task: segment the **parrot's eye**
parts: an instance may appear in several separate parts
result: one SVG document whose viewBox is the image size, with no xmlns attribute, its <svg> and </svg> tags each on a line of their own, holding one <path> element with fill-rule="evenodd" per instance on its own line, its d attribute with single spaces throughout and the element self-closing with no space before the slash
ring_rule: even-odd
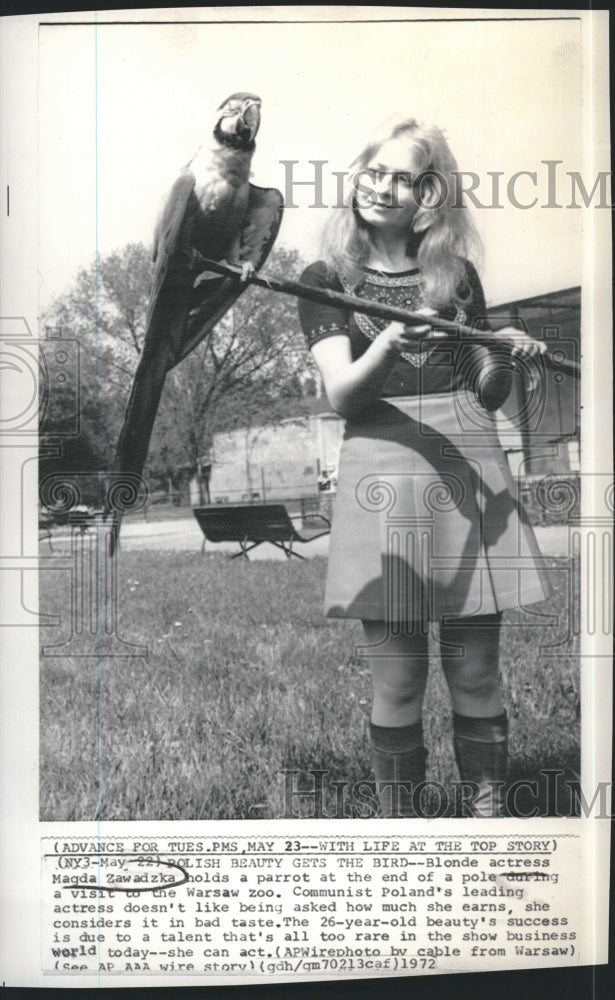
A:
<svg viewBox="0 0 615 1000">
<path fill-rule="evenodd" d="M 223 108 L 222 113 L 222 117 L 227 117 L 235 115 L 241 111 L 241 106 L 239 102 L 233 102 L 228 104 Z"/>
</svg>

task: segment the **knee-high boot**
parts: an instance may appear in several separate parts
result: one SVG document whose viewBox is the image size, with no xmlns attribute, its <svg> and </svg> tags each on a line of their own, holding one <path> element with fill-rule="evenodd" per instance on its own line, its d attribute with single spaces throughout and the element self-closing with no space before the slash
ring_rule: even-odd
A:
<svg viewBox="0 0 615 1000">
<path fill-rule="evenodd" d="M 381 815 L 388 818 L 412 817 L 416 815 L 412 802 L 414 788 L 425 780 L 427 754 L 423 742 L 422 721 L 403 727 L 383 727 L 370 723 L 370 739 L 373 769 L 375 775 Z"/>
<path fill-rule="evenodd" d="M 508 772 L 508 717 L 504 711 L 501 715 L 485 718 L 474 718 L 453 713 L 455 755 L 461 779 L 468 783 L 470 795 L 464 795 L 464 804 L 472 816 L 490 818 L 504 816 L 505 788 Z"/>
</svg>

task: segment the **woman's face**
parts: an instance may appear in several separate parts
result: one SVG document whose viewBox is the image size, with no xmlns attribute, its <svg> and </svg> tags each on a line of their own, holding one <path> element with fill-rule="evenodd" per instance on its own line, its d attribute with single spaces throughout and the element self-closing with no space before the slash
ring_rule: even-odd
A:
<svg viewBox="0 0 615 1000">
<path fill-rule="evenodd" d="M 376 152 L 363 170 L 359 172 L 355 180 L 356 188 L 355 203 L 357 211 L 363 221 L 375 229 L 393 232 L 408 233 L 411 229 L 419 205 L 415 197 L 419 195 L 419 187 L 413 184 L 423 168 L 407 138 L 400 137 L 386 141 Z"/>
</svg>

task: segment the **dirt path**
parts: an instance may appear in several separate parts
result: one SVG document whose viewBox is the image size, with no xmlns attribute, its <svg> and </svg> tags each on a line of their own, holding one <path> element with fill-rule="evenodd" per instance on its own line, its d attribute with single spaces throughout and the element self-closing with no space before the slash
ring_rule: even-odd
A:
<svg viewBox="0 0 615 1000">
<path fill-rule="evenodd" d="M 142 522 L 124 522 L 121 532 L 121 551 L 147 550 L 202 551 L 203 536 L 195 520 L 187 518 L 178 520 Z M 559 526 L 536 527 L 535 532 L 542 554 L 546 556 L 565 556 L 569 554 L 569 528 Z M 307 544 L 297 544 L 296 549 L 303 557 L 327 556 L 329 537 L 323 536 Z M 283 552 L 271 544 L 265 543 L 250 553 L 250 560 L 286 560 Z M 225 552 L 231 554 L 239 550 L 235 543 L 208 543 L 206 545 L 206 552 Z M 63 533 L 53 535 L 54 550 L 65 552 L 70 535 Z"/>
</svg>

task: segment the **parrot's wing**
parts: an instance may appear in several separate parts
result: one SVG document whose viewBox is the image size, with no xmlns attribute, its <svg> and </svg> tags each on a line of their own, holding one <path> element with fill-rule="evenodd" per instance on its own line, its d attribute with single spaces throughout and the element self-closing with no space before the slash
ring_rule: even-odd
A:
<svg viewBox="0 0 615 1000">
<path fill-rule="evenodd" d="M 190 202 L 194 198 L 195 178 L 191 172 L 183 171 L 172 187 L 156 227 L 153 254 L 155 266 L 142 349 L 132 386 L 114 458 L 113 471 L 116 480 L 126 473 L 141 475 L 145 464 L 151 435 L 167 371 L 173 366 L 178 343 L 181 342 L 190 305 L 193 278 L 189 270 Z M 111 538 L 111 553 L 115 550 L 122 516 L 117 514 Z"/>
<path fill-rule="evenodd" d="M 241 232 L 239 256 L 241 261 L 251 261 L 257 271 L 263 266 L 273 246 L 281 225 L 284 204 L 282 195 L 277 189 L 269 188 L 263 188 L 250 184 L 250 190 L 248 206 L 244 224 Z"/>
<path fill-rule="evenodd" d="M 281 192 L 273 188 L 262 188 L 250 183 L 248 204 L 239 242 L 239 258 L 241 262 L 250 261 L 257 272 L 265 262 L 278 234 L 283 214 L 283 198 Z M 207 282 L 207 296 L 192 313 L 189 319 L 186 339 L 177 359 L 181 360 L 195 348 L 219 321 L 245 289 L 247 284 L 242 285 L 234 278 L 223 278 L 218 282 Z"/>
<path fill-rule="evenodd" d="M 191 286 L 192 279 L 187 275 L 190 231 L 190 201 L 194 198 L 195 178 L 191 171 L 183 170 L 171 189 L 157 224 L 154 236 L 153 258 L 155 262 L 155 268 L 150 295 L 143 346 L 143 351 L 148 354 L 149 350 L 158 339 L 159 333 L 166 335 L 169 305 L 179 296 L 183 298 Z"/>
<path fill-rule="evenodd" d="M 190 170 L 184 169 L 174 183 L 157 224 L 154 239 L 153 257 L 156 264 L 156 269 L 152 291 L 152 300 L 167 273 L 169 265 L 177 248 L 181 228 L 185 218 L 190 198 L 195 188 L 195 178 Z"/>
<path fill-rule="evenodd" d="M 191 200 L 194 196 L 195 178 L 190 171 L 184 170 L 173 185 L 157 225 L 154 240 L 155 271 L 151 290 L 142 349 L 115 454 L 114 471 L 118 473 L 128 471 L 140 474 L 143 468 L 166 372 L 173 366 L 177 345 L 181 341 L 191 302 L 192 277 L 186 256 L 189 251 Z"/>
</svg>

